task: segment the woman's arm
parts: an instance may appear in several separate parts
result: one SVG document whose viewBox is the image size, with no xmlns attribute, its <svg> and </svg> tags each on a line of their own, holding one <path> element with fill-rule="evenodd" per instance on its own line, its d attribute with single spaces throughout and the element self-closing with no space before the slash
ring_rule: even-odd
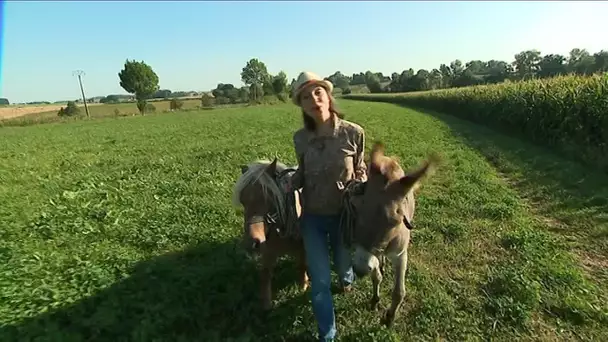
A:
<svg viewBox="0 0 608 342">
<path fill-rule="evenodd" d="M 292 191 L 303 187 L 304 168 L 303 155 L 302 151 L 297 135 L 294 134 L 293 139 L 293 144 L 297 157 L 298 168 L 291 178 L 288 191 Z"/>
<path fill-rule="evenodd" d="M 290 190 L 294 190 L 299 189 L 303 187 L 303 164 L 302 159 L 299 155 L 298 158 L 298 168 L 291 178 L 290 186 Z"/>
<path fill-rule="evenodd" d="M 355 173 L 354 177 L 355 179 L 363 182 L 367 181 L 367 168 L 366 164 L 364 160 L 365 154 L 365 134 L 364 130 L 361 130 L 358 135 L 356 141 L 357 148 L 357 152 L 354 159 L 354 173 Z"/>
</svg>

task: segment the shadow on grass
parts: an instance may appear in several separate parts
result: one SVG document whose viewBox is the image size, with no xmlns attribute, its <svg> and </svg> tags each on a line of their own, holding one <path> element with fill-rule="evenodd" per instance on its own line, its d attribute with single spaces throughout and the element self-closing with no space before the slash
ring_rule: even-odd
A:
<svg viewBox="0 0 608 342">
<path fill-rule="evenodd" d="M 264 314 L 260 307 L 257 269 L 254 263 L 245 258 L 236 240 L 222 243 L 200 244 L 183 251 L 162 255 L 136 264 L 132 269 L 129 276 L 89 297 L 49 312 L 24 320 L 17 325 L 0 327 L 0 338 L 3 342 L 36 340 L 53 341 L 190 341 L 263 340 L 267 341 L 306 340 L 308 336 L 296 336 L 307 332 L 295 332 L 293 320 L 304 315 L 300 312 L 308 306 L 308 293 L 297 292 L 296 283 L 297 275 L 293 260 L 286 260 L 279 262 L 273 282 L 274 297 L 277 298 L 277 292 L 289 286 L 293 288 L 286 300 L 275 304 L 274 311 Z"/>
<path fill-rule="evenodd" d="M 548 229 L 559 234 L 583 252 L 586 258 L 596 260 L 586 260 L 603 279 L 607 275 L 601 260 L 608 256 L 608 177 L 600 171 L 563 157 L 548 148 L 537 146 L 516 137 L 499 133 L 489 128 L 453 116 L 422 109 L 417 109 L 445 123 L 456 137 L 479 152 L 498 172 L 503 179 L 524 198 L 529 206 L 544 222 Z M 406 108 L 414 108 L 406 105 L 396 104 Z"/>
</svg>

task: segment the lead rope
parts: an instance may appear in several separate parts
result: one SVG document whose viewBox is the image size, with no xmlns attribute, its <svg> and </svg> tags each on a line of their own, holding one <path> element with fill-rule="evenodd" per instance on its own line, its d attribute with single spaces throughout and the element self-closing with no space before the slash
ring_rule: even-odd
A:
<svg viewBox="0 0 608 342">
<path fill-rule="evenodd" d="M 294 239 L 300 239 L 299 219 L 297 215 L 296 202 L 296 193 L 299 194 L 299 191 L 294 191 L 285 193 L 286 200 L 284 229 L 282 237 L 288 237 Z"/>
<path fill-rule="evenodd" d="M 342 195 L 342 205 L 343 209 L 340 218 L 340 222 L 339 226 L 343 236 L 343 240 L 347 247 L 350 248 L 354 241 L 354 232 L 357 222 L 357 211 L 352 200 L 353 196 L 363 195 L 366 182 L 354 179 L 347 182 Z"/>
</svg>

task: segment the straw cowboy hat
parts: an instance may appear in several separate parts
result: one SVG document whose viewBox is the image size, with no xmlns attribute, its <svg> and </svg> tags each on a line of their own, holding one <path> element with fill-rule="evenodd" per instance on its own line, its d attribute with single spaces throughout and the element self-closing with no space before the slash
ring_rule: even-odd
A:
<svg viewBox="0 0 608 342">
<path fill-rule="evenodd" d="M 310 72 L 302 72 L 294 84 L 293 87 L 292 101 L 297 105 L 299 105 L 299 96 L 302 90 L 307 86 L 311 84 L 316 84 L 325 88 L 330 95 L 333 90 L 333 85 L 330 81 L 322 79 L 321 77 L 314 73 Z"/>
</svg>

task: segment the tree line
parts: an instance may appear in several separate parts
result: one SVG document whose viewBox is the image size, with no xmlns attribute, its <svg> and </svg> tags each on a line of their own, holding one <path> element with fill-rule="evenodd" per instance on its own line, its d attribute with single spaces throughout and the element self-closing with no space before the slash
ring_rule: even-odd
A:
<svg viewBox="0 0 608 342">
<path fill-rule="evenodd" d="M 209 107 L 219 104 L 240 103 L 244 102 L 255 103 L 262 103 L 265 96 L 273 96 L 282 101 L 286 101 L 289 97 L 289 90 L 287 76 L 283 71 L 274 76 L 269 73 L 265 64 L 257 59 L 253 58 L 247 62 L 241 71 L 241 79 L 245 86 L 238 88 L 231 84 L 220 84 L 211 91 L 211 95 L 204 93 L 201 98 L 201 107 Z M 171 92 L 159 92 L 159 78 L 152 68 L 143 61 L 127 60 L 122 70 L 118 74 L 120 86 L 126 91 L 134 96 L 137 103 L 137 107 L 141 114 L 145 113 L 148 100 L 156 96 L 167 97 Z M 106 103 L 112 100 L 118 100 L 118 95 L 111 99 L 105 98 Z"/>
<path fill-rule="evenodd" d="M 193 95 L 200 95 L 194 91 L 172 91 L 168 89 L 160 89 L 150 96 L 150 99 L 163 99 L 167 100 L 181 98 L 185 97 L 189 97 Z M 131 101 L 133 97 L 132 95 L 115 94 L 111 94 L 104 97 L 99 98 L 99 103 L 110 104 Z M 91 98 L 86 101 L 92 102 L 95 98 Z"/>
<path fill-rule="evenodd" d="M 608 51 L 603 50 L 592 55 L 585 49 L 573 48 L 567 57 L 557 54 L 542 55 L 539 50 L 528 50 L 515 54 L 512 62 L 493 60 L 488 61 L 474 60 L 464 63 L 458 59 L 431 70 L 420 69 L 416 72 L 411 68 L 404 70 L 400 73 L 394 72 L 388 77 L 379 72 L 366 71 L 347 76 L 338 71 L 325 78 L 335 85 L 335 91 L 350 94 L 353 86 L 364 85 L 372 93 L 418 91 L 525 80 L 535 78 L 546 78 L 566 74 L 589 75 L 600 72 L 608 72 Z M 243 67 L 240 74 L 244 86 L 238 87 L 228 83 L 219 83 L 210 93 L 203 93 L 201 97 L 201 107 L 210 107 L 214 105 L 246 103 L 262 103 L 271 98 L 286 102 L 289 98 L 295 78 L 289 82 L 286 73 L 282 71 L 275 75 L 270 74 L 265 63 L 256 58 L 251 58 Z M 127 97 L 134 97 L 141 115 L 145 112 L 147 100 L 157 98 L 174 98 L 188 96 L 191 92 L 175 92 L 159 88 L 159 78 L 152 68 L 144 62 L 127 59 L 122 70 L 118 73 L 119 83 L 123 89 L 131 95 L 108 95 L 99 102 L 106 103 L 120 102 Z"/>
<path fill-rule="evenodd" d="M 446 64 L 441 64 L 438 68 L 430 70 L 421 69 L 416 72 L 410 68 L 399 73 L 394 72 L 388 77 L 379 72 L 366 71 L 347 76 L 338 71 L 324 78 L 334 83 L 335 91 L 350 94 L 353 86 L 364 85 L 371 93 L 392 92 L 407 92 L 500 83 L 507 81 L 517 81 L 535 78 L 547 78 L 567 74 L 589 75 L 600 72 L 608 72 L 608 51 L 603 50 L 592 55 L 585 49 L 573 48 L 567 57 L 557 54 L 542 55 L 539 50 L 526 50 L 514 55 L 514 61 L 510 62 L 495 60 L 486 61 L 474 60 L 464 63 L 458 59 Z M 269 74 L 264 63 L 256 59 L 251 59 L 241 71 L 242 80 L 247 86 L 238 88 L 231 84 L 220 83 L 212 92 L 214 99 L 203 94 L 204 105 L 210 106 L 212 101 L 218 104 L 249 102 L 270 95 L 276 96 L 283 101 L 289 96 L 295 78 L 288 85 L 286 75 L 282 71 L 275 76 Z"/>
<path fill-rule="evenodd" d="M 342 74 L 338 71 L 327 78 L 339 88 L 346 90 L 352 85 L 364 83 L 371 93 L 390 92 L 406 92 L 470 86 L 475 85 L 500 83 L 507 81 L 517 81 L 538 78 L 547 78 L 567 74 L 588 75 L 599 73 L 608 72 L 608 51 L 603 50 L 592 55 L 585 49 L 573 48 L 567 57 L 557 54 L 541 55 L 540 50 L 526 50 L 515 55 L 513 62 L 494 60 L 487 61 L 475 60 L 464 63 L 457 59 L 448 64 L 442 64 L 437 68 L 430 70 L 421 69 L 416 72 L 410 68 L 399 73 L 393 72 L 390 78 L 378 73 L 367 72 L 349 77 Z"/>
<path fill-rule="evenodd" d="M 202 107 L 209 107 L 213 105 L 244 103 L 262 103 L 276 99 L 280 101 L 285 102 L 289 99 L 291 86 L 288 83 L 288 79 L 286 73 L 282 71 L 275 75 L 269 73 L 266 64 L 259 60 L 254 58 L 248 61 L 241 71 L 241 80 L 245 86 L 240 87 L 236 87 L 232 84 L 219 83 L 215 89 L 211 90 L 211 96 L 208 94 L 202 94 Z"/>
<path fill-rule="evenodd" d="M 22 104 L 33 105 L 42 105 L 51 104 L 51 102 L 47 101 L 30 101 L 32 102 L 27 102 Z M 0 105 L 10 105 L 10 101 L 6 98 L 0 98 Z M 55 103 L 62 103 L 65 101 L 59 101 Z"/>
</svg>

